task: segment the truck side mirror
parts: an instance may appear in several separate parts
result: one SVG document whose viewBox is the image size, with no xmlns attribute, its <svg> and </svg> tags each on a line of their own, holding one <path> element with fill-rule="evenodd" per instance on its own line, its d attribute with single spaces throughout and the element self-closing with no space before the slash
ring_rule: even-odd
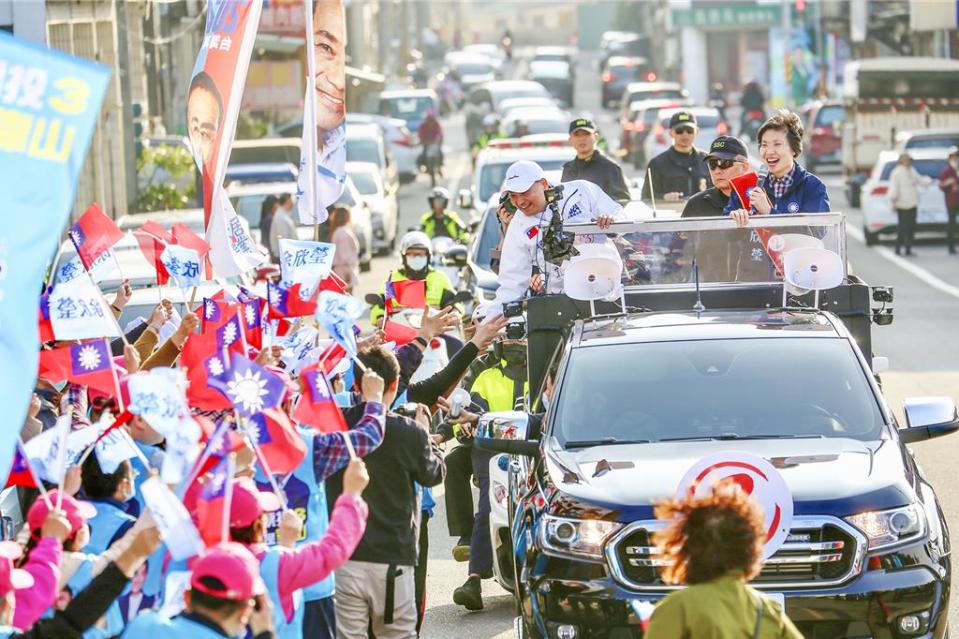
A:
<svg viewBox="0 0 959 639">
<path fill-rule="evenodd" d="M 529 417 L 527 413 L 516 411 L 504 411 L 484 414 L 480 419 L 476 432 L 476 437 L 474 443 L 479 449 L 531 457 L 536 457 L 539 453 L 539 442 L 526 439 L 529 426 Z"/>
<path fill-rule="evenodd" d="M 942 436 L 959 430 L 959 412 L 954 401 L 948 397 L 916 397 L 907 399 L 902 403 L 907 423 L 906 428 L 899 430 L 900 438 L 906 444 Z"/>
</svg>

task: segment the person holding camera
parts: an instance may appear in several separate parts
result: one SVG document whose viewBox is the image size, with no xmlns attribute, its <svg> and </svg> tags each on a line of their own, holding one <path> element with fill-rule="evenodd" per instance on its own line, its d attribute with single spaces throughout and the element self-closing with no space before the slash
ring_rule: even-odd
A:
<svg viewBox="0 0 959 639">
<path fill-rule="evenodd" d="M 503 244 L 499 276 L 500 284 L 493 304 L 500 305 L 521 299 L 530 291 L 555 294 L 563 292 L 563 276 L 555 254 L 556 248 L 552 243 L 556 238 L 550 227 L 557 224 L 596 222 L 600 229 L 606 229 L 615 221 L 625 219 L 622 206 L 614 201 L 595 184 L 584 180 L 575 180 L 554 186 L 549 184 L 540 166 L 532 161 L 522 160 L 512 164 L 506 171 L 505 188 L 510 194 L 510 202 L 519 210 L 508 227 Z M 603 235 L 582 235 L 577 239 L 581 242 L 605 243 L 609 240 Z"/>
</svg>

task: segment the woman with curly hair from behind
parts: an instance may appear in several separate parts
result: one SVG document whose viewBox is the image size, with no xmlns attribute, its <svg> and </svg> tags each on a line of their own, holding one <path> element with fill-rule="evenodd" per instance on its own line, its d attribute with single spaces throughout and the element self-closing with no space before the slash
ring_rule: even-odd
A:
<svg viewBox="0 0 959 639">
<path fill-rule="evenodd" d="M 760 572 L 765 532 L 762 512 L 758 503 L 731 481 L 727 480 L 717 484 L 709 494 L 697 498 L 691 493 L 686 498 L 661 502 L 656 509 L 656 518 L 668 522 L 668 527 L 654 535 L 654 542 L 667 565 L 661 569 L 664 582 L 688 586 L 670 594 L 656 605 L 645 639 L 769 639 L 773 638 L 802 639 L 801 635 L 778 604 L 746 583 Z"/>
</svg>

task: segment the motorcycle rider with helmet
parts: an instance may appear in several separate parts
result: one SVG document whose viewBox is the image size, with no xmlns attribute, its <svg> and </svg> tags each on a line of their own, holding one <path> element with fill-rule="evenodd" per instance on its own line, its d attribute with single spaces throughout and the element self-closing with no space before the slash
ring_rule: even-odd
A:
<svg viewBox="0 0 959 639">
<path fill-rule="evenodd" d="M 482 121 L 483 129 L 477 137 L 471 148 L 471 154 L 473 166 L 475 167 L 476 160 L 479 153 L 489 145 L 490 141 L 506 137 L 500 129 L 500 121 L 498 116 L 494 113 L 485 115 Z"/>
<path fill-rule="evenodd" d="M 465 244 L 468 240 L 468 229 L 455 212 L 447 208 L 451 196 L 446 188 L 436 187 L 430 193 L 428 200 L 431 209 L 422 215 L 420 222 L 420 227 L 430 240 L 437 237 L 448 237 L 456 242 Z"/>
<path fill-rule="evenodd" d="M 445 273 L 432 268 L 431 263 L 432 244 L 428 235 L 422 231 L 410 231 L 403 236 L 400 242 L 400 251 L 402 262 L 401 268 L 392 272 L 389 281 L 425 280 L 425 296 L 427 305 L 438 308 L 443 308 L 449 305 L 455 294 L 451 281 Z M 382 304 L 372 307 L 370 319 L 371 324 L 376 326 L 385 313 Z"/>
</svg>

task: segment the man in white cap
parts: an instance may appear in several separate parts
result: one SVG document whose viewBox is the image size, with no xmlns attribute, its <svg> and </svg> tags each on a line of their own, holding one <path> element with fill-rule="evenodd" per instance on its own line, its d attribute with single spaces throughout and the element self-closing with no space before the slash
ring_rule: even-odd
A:
<svg viewBox="0 0 959 639">
<path fill-rule="evenodd" d="M 547 204 L 545 192 L 550 186 L 540 166 L 534 162 L 525 160 L 513 163 L 507 170 L 504 187 L 510 194 L 510 200 L 518 211 L 508 228 L 503 244 L 499 276 L 500 283 L 494 303 L 498 305 L 518 300 L 530 290 L 553 294 L 563 292 L 563 278 L 561 268 L 544 260 L 543 240 L 553 215 Z M 596 185 L 583 179 L 563 183 L 562 199 L 557 202 L 563 223 L 595 223 L 604 230 L 613 222 L 625 219 L 622 206 L 615 202 Z M 582 235 L 577 237 L 577 242 L 609 242 L 604 235 Z"/>
</svg>

